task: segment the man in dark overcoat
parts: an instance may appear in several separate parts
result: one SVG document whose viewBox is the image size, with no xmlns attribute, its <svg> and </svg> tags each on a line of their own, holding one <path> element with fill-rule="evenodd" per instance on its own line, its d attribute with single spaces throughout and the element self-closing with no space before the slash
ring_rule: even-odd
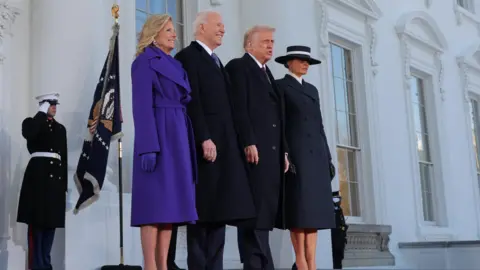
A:
<svg viewBox="0 0 480 270">
<path fill-rule="evenodd" d="M 178 53 L 175 58 L 181 62 L 187 73 L 192 91 L 192 99 L 187 109 L 192 122 L 199 155 L 198 160 L 199 179 L 196 189 L 196 204 L 199 221 L 195 224 L 187 226 L 188 269 L 223 269 L 223 252 L 225 240 L 225 224 L 234 225 L 241 225 L 249 220 L 253 223 L 255 215 L 255 208 L 247 176 L 246 163 L 233 121 L 230 95 L 231 91 L 231 83 L 222 63 L 214 51 L 221 44 L 225 30 L 220 14 L 212 11 L 199 12 L 194 23 L 195 31 L 195 40 L 187 47 Z"/>
<path fill-rule="evenodd" d="M 249 228 L 239 228 L 240 252 L 245 269 L 262 269 L 273 270 L 274 266 L 269 245 L 269 231 L 276 226 L 283 226 L 284 220 L 278 219 L 279 216 L 283 217 L 283 212 L 285 207 L 283 198 L 284 188 L 284 172 L 288 169 L 287 146 L 285 141 L 284 126 L 283 92 L 275 86 L 273 77 L 266 64 L 272 57 L 274 39 L 273 36 L 274 28 L 266 26 L 254 26 L 244 35 L 244 48 L 246 52 L 243 57 L 231 60 L 226 67 L 232 81 L 233 105 L 235 113 L 235 122 L 238 127 L 240 138 L 249 166 L 249 178 L 257 212 L 257 217 L 255 227 Z"/>
<path fill-rule="evenodd" d="M 25 172 L 19 198 L 17 222 L 28 224 L 28 270 L 52 269 L 50 253 L 53 243 L 56 228 L 65 228 L 66 197 L 68 177 L 67 156 L 67 140 L 65 127 L 54 119 L 58 102 L 59 93 L 38 96 L 39 109 L 35 116 L 26 118 L 22 124 L 22 134 L 27 142 L 27 147 L 31 157 Z"/>
</svg>

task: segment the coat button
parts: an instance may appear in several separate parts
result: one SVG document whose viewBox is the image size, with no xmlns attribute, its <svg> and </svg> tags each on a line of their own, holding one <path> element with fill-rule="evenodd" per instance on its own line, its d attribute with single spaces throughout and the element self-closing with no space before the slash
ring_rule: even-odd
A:
<svg viewBox="0 0 480 270">
<path fill-rule="evenodd" d="M 309 150 L 311 151 L 309 152 L 313 154 L 313 150 Z"/>
<path fill-rule="evenodd" d="M 53 176 L 54 175 L 50 174 L 50 178 L 53 178 Z"/>
<path fill-rule="evenodd" d="M 53 151 L 52 147 L 50 150 L 51 151 Z"/>
<path fill-rule="evenodd" d="M 60 179 L 61 179 L 61 177 L 57 178 Z"/>
<path fill-rule="evenodd" d="M 271 125 L 274 127 L 276 127 L 276 124 Z"/>
<path fill-rule="evenodd" d="M 50 164 L 53 164 L 53 161 L 50 161 Z"/>
<path fill-rule="evenodd" d="M 272 146 L 272 149 L 275 150 L 276 150 L 276 146 Z"/>
</svg>

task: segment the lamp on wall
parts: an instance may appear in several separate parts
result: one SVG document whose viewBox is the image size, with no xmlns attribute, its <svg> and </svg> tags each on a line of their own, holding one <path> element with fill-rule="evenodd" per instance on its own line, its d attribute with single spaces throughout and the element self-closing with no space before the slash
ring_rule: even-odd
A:
<svg viewBox="0 0 480 270">
<path fill-rule="evenodd" d="M 8 2 L 3 2 L 5 3 L 0 3 L 0 45 L 2 44 L 6 35 L 8 35 L 12 36 L 11 29 L 12 24 L 15 22 L 16 18 L 20 13 L 19 9 L 9 5 Z M 1 52 L 0 55 L 0 64 L 2 64 L 5 58 Z"/>
</svg>

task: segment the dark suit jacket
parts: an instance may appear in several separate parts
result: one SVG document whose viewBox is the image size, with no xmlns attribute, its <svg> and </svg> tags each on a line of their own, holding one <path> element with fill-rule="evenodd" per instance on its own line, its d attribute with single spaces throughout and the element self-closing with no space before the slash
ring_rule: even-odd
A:
<svg viewBox="0 0 480 270">
<path fill-rule="evenodd" d="M 217 222 L 235 225 L 255 217 L 255 209 L 246 170 L 246 160 L 238 140 L 232 116 L 231 97 L 230 99 L 231 86 L 229 78 L 223 66 L 218 67 L 214 60 L 200 44 L 194 41 L 174 57 L 181 62 L 188 75 L 191 88 L 192 99 L 187 108 L 188 114 L 192 120 L 197 146 L 197 156 L 199 176 L 196 192 L 196 204 L 200 222 Z M 213 141 L 217 149 L 217 160 L 213 163 L 206 161 L 203 157 L 202 142 L 209 139 Z"/>
<path fill-rule="evenodd" d="M 232 81 L 232 90 L 235 122 L 238 127 L 241 142 L 243 146 L 256 145 L 259 153 L 259 165 L 249 164 L 249 179 L 251 184 L 258 216 L 256 225 L 258 229 L 273 229 L 275 225 L 283 226 L 283 218 L 284 200 L 282 199 L 284 191 L 284 155 L 288 148 L 285 139 L 284 131 L 285 125 L 284 121 L 283 94 L 275 85 L 274 79 L 269 69 L 264 72 L 249 54 L 245 54 L 243 57 L 231 60 L 226 67 Z"/>
</svg>

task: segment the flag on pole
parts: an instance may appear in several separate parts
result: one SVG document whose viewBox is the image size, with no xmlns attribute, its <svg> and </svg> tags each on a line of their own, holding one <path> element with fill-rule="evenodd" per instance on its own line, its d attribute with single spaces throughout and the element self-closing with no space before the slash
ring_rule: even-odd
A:
<svg viewBox="0 0 480 270">
<path fill-rule="evenodd" d="M 87 129 L 87 134 L 84 140 L 82 151 L 74 177 L 75 184 L 78 192 L 80 195 L 74 210 L 74 214 L 87 207 L 98 200 L 105 178 L 110 147 L 110 143 L 122 137 L 122 121 L 120 94 L 120 88 L 118 42 L 118 32 L 119 28 L 116 23 L 113 30 L 113 35 L 110 41 L 110 48 L 97 84 L 89 114 Z"/>
</svg>

